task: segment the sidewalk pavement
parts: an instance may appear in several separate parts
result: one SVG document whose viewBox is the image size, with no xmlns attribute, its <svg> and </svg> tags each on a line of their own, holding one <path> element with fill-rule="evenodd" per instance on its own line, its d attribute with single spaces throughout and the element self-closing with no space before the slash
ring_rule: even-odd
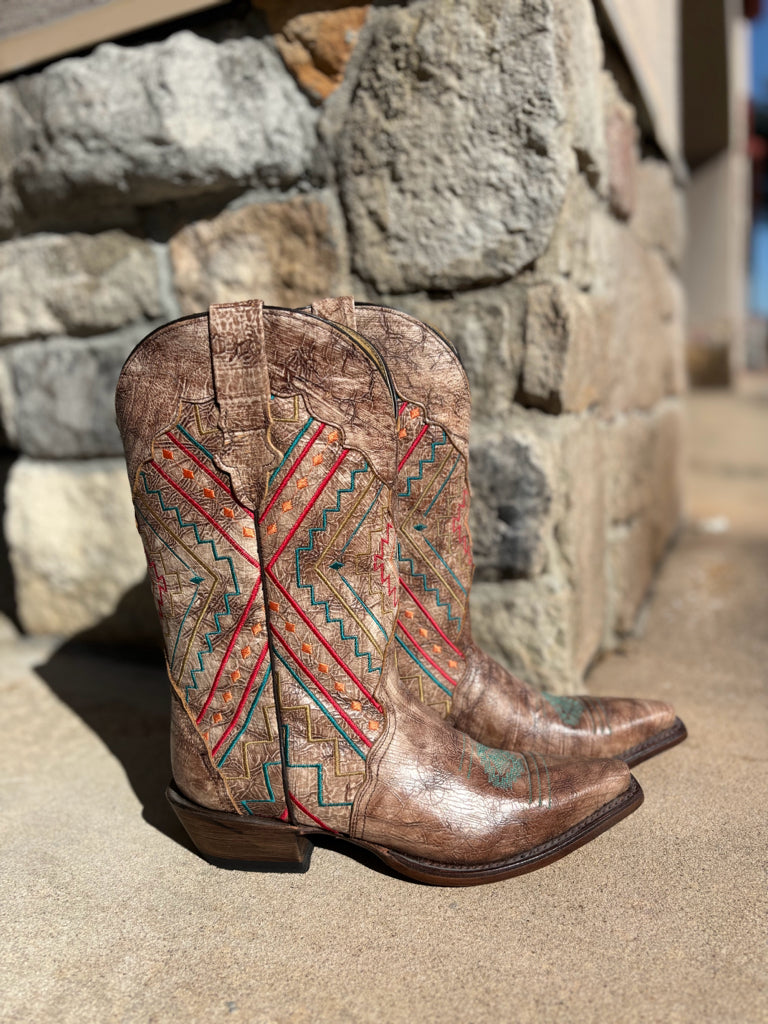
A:
<svg viewBox="0 0 768 1024">
<path fill-rule="evenodd" d="M 34 1024 L 165 1024 L 171 1022 L 290 1024 L 430 1022 L 437 1024 L 707 1022 L 750 1024 L 768 1020 L 766 863 L 768 846 L 768 382 L 762 379 L 738 394 L 698 393 L 689 398 L 688 522 L 657 580 L 641 635 L 597 665 L 588 682 L 592 693 L 644 695 L 673 700 L 690 731 L 688 742 L 634 769 L 647 795 L 643 808 L 597 840 L 547 868 L 506 882 L 463 890 L 419 886 L 391 876 L 370 860 L 317 846 L 307 875 L 270 875 L 217 870 L 192 852 L 162 797 L 168 769 L 166 685 L 158 666 L 65 647 L 46 639 L 17 639 L 9 626 L 0 631 L 0 690 L 6 725 L 0 760 L 0 887 L 3 910 L 0 944 L 0 1020 Z"/>
</svg>

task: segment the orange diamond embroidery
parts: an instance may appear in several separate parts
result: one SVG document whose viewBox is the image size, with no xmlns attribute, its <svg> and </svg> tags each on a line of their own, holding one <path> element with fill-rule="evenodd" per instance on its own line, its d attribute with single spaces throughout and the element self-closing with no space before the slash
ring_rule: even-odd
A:
<svg viewBox="0 0 768 1024">
<path fill-rule="evenodd" d="M 256 623 L 251 626 L 251 630 L 254 635 L 258 635 L 262 628 L 262 623 Z"/>
<path fill-rule="evenodd" d="M 269 601 L 268 606 L 271 611 L 275 612 L 279 611 L 279 603 L 278 603 L 274 601 Z"/>
<path fill-rule="evenodd" d="M 232 700 L 232 694 L 229 690 L 223 694 L 223 701 L 228 702 Z"/>
<path fill-rule="evenodd" d="M 296 629 L 296 625 L 292 622 L 286 621 L 285 626 L 287 632 L 294 633 Z"/>
<path fill-rule="evenodd" d="M 424 637 L 428 637 L 428 632 L 427 630 L 423 628 L 419 628 L 418 632 L 420 636 Z"/>
<path fill-rule="evenodd" d="M 277 532 L 277 528 L 276 524 L 273 523 L 268 525 L 267 530 L 268 535 L 272 535 L 276 533 Z"/>
<path fill-rule="evenodd" d="M 305 642 L 303 643 L 302 644 L 301 649 L 303 653 L 311 653 L 312 649 L 311 645 Z"/>
<path fill-rule="evenodd" d="M 241 677 L 241 674 L 239 670 L 234 670 L 230 675 L 231 680 L 236 683 Z"/>
<path fill-rule="evenodd" d="M 458 667 L 458 663 L 456 660 L 450 659 L 449 658 L 448 665 L 449 667 L 454 668 Z"/>
<path fill-rule="evenodd" d="M 339 433 L 337 430 L 333 430 L 328 436 L 327 442 L 332 443 L 339 439 Z"/>
<path fill-rule="evenodd" d="M 362 705 L 359 701 L 353 700 L 350 704 L 351 709 L 355 711 L 362 711 Z"/>
<path fill-rule="evenodd" d="M 302 477 L 297 480 L 297 489 L 303 489 L 307 487 L 308 481 L 306 477 Z"/>
<path fill-rule="evenodd" d="M 233 509 L 227 507 L 223 507 L 222 510 L 223 515 L 230 519 L 235 519 L 235 513 Z"/>
<path fill-rule="evenodd" d="M 285 512 L 292 510 L 292 502 L 290 499 L 282 502 L 282 511 Z"/>
<path fill-rule="evenodd" d="M 172 460 L 174 459 L 174 453 L 170 450 L 163 448 L 162 450 L 162 454 L 165 459 Z"/>
<path fill-rule="evenodd" d="M 327 673 L 329 670 L 329 666 L 326 664 L 322 662 L 318 663 L 318 669 L 320 672 Z"/>
<path fill-rule="evenodd" d="M 440 653 L 442 650 L 441 646 L 433 643 L 432 647 L 432 651 L 435 653 Z"/>
<path fill-rule="evenodd" d="M 243 527 L 242 532 L 244 537 L 251 538 L 255 537 L 255 530 L 250 527 Z"/>
<path fill-rule="evenodd" d="M 319 465 L 323 462 L 323 458 L 322 454 L 318 454 L 312 457 L 312 464 L 315 466 Z"/>
<path fill-rule="evenodd" d="M 208 498 L 212 498 L 215 496 L 215 492 L 210 487 L 204 487 L 203 492 L 204 496 Z"/>
<path fill-rule="evenodd" d="M 250 646 L 244 646 L 241 651 L 241 655 L 244 659 L 248 658 L 251 653 L 251 649 Z"/>
<path fill-rule="evenodd" d="M 194 479 L 194 472 L 188 469 L 189 468 L 184 468 L 183 470 L 183 474 L 184 478 L 189 479 Z"/>
<path fill-rule="evenodd" d="M 414 618 L 414 614 L 413 612 L 409 610 L 405 610 L 404 613 L 405 617 L 409 619 L 413 619 Z"/>
<path fill-rule="evenodd" d="M 368 729 L 371 731 L 378 731 L 380 727 L 380 723 L 371 719 L 368 723 Z"/>
<path fill-rule="evenodd" d="M 410 419 L 414 419 L 420 415 L 420 410 L 417 408 L 412 408 L 410 412 Z"/>
<path fill-rule="evenodd" d="M 344 693 L 346 688 L 345 689 L 345 684 L 338 682 L 337 681 L 334 685 L 335 690 L 340 693 Z"/>
<path fill-rule="evenodd" d="M 398 431 L 398 436 L 401 440 L 407 436 L 407 432 L 406 429 L 402 428 Z"/>
<path fill-rule="evenodd" d="M 217 724 L 222 721 L 222 717 L 224 717 L 218 712 L 216 712 L 213 716 L 212 721 Z"/>
</svg>

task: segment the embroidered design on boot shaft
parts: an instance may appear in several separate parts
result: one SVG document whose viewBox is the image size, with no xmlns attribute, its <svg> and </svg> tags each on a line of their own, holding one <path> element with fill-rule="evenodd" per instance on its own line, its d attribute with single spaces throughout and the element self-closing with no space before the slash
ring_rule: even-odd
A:
<svg viewBox="0 0 768 1024">
<path fill-rule="evenodd" d="M 413 693 L 445 715 L 450 713 L 454 690 L 465 672 L 465 657 L 458 645 L 472 576 L 471 542 L 468 524 L 468 490 L 466 461 L 442 428 L 425 420 L 422 407 L 402 400 L 400 407 L 398 432 L 399 474 L 397 488 L 401 609 L 397 624 L 398 665 L 401 676 Z"/>
<path fill-rule="evenodd" d="M 235 500 L 229 479 L 216 465 L 215 452 L 221 443 L 216 407 L 212 404 L 182 406 L 175 426 L 154 440 L 151 456 L 139 469 L 133 490 L 137 524 L 144 544 L 154 596 L 162 626 L 170 677 L 213 761 L 226 780 L 232 797 L 248 812 L 252 804 L 261 805 L 258 813 L 278 816 L 286 809 L 282 794 L 279 742 L 272 692 L 258 551 L 252 511 Z"/>
<path fill-rule="evenodd" d="M 361 453 L 345 447 L 341 430 L 308 416 L 302 398 L 272 396 L 269 442 L 280 454 L 259 519 L 265 564 L 264 575 L 274 647 L 289 793 L 294 817 L 301 822 L 318 824 L 332 831 L 347 831 L 354 796 L 364 777 L 366 757 L 384 722 L 383 710 L 376 698 L 384 656 L 394 629 L 397 594 L 390 581 L 397 576 L 394 559 L 394 527 L 389 516 L 389 494 Z"/>
</svg>

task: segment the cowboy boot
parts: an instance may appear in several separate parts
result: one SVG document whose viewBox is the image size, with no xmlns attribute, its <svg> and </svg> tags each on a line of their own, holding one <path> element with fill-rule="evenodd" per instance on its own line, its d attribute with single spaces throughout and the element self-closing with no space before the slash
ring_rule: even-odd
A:
<svg viewBox="0 0 768 1024">
<path fill-rule="evenodd" d="M 356 329 L 379 348 L 393 376 L 399 400 L 397 510 L 401 602 L 397 626 L 401 678 L 424 703 L 435 706 L 458 729 L 488 746 L 578 757 L 617 757 L 632 766 L 684 740 L 686 729 L 669 704 L 651 700 L 563 696 L 538 691 L 512 674 L 473 643 L 469 617 L 469 595 L 474 568 L 468 524 L 470 491 L 468 472 L 470 397 L 467 377 L 452 344 L 437 330 L 404 313 L 375 305 L 357 304 L 349 297 L 316 302 L 313 312 Z"/>
<path fill-rule="evenodd" d="M 399 679 L 394 645 L 398 602 L 396 539 L 391 506 L 397 467 L 395 394 L 385 363 L 371 345 L 351 331 L 308 315 L 249 302 L 211 307 L 208 314 L 185 318 L 149 334 L 126 361 L 117 388 L 117 411 L 141 534 L 163 632 L 172 695 L 170 803 L 201 854 L 219 863 L 305 871 L 315 835 L 329 833 L 367 849 L 407 878 L 460 886 L 494 880 L 540 866 L 589 840 L 640 805 L 642 792 L 624 764 L 497 751 L 458 732 L 412 698 Z"/>
</svg>

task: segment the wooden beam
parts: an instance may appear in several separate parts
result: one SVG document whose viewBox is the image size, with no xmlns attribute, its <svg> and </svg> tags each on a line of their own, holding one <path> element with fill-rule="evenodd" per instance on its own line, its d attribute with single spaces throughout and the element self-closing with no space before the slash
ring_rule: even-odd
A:
<svg viewBox="0 0 768 1024">
<path fill-rule="evenodd" d="M 0 38 L 0 75 L 8 75 L 30 66 L 53 59 L 164 21 L 223 4 L 226 0 L 107 0 L 101 3 L 34 27 Z"/>
</svg>

